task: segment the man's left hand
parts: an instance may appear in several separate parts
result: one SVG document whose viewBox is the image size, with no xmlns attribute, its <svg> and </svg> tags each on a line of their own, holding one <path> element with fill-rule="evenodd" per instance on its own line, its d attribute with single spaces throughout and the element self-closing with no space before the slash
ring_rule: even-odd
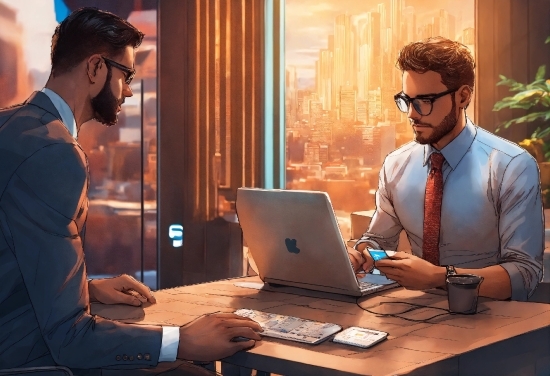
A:
<svg viewBox="0 0 550 376">
<path fill-rule="evenodd" d="M 420 290 L 439 287 L 445 285 L 445 268 L 431 264 L 431 263 L 416 256 L 403 252 L 397 252 L 392 257 L 380 260 L 375 262 L 375 267 L 385 274 L 387 278 L 394 280 L 407 289 Z"/>
<path fill-rule="evenodd" d="M 154 304 L 156 301 L 149 288 L 132 277 L 126 274 L 115 277 L 102 279 L 94 279 L 88 282 L 90 301 L 95 302 L 99 302 L 105 304 L 126 304 L 134 306 L 141 306 L 142 303 L 148 301 Z"/>
</svg>

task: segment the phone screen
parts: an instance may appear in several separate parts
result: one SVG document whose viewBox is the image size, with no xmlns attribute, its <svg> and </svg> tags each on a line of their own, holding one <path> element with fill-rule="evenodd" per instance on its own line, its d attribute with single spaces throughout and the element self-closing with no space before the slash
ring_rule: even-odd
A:
<svg viewBox="0 0 550 376">
<path fill-rule="evenodd" d="M 379 261 L 379 260 L 394 256 L 392 255 L 396 253 L 392 251 L 379 250 L 375 249 L 371 249 L 367 248 L 367 250 L 374 261 Z"/>
</svg>

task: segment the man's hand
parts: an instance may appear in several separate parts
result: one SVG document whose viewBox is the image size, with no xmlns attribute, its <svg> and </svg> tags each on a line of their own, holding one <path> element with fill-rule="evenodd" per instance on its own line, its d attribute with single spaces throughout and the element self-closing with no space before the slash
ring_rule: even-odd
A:
<svg viewBox="0 0 550 376">
<path fill-rule="evenodd" d="M 250 348 L 254 346 L 256 341 L 262 340 L 257 332 L 262 330 L 260 325 L 256 322 L 250 319 L 239 316 L 232 313 L 216 313 L 203 316 L 180 328 L 180 339 L 177 357 L 181 359 L 199 361 L 212 361 L 221 359 L 234 354 L 238 351 Z M 236 337 L 245 337 L 251 340 L 232 343 L 231 339 Z"/>
<path fill-rule="evenodd" d="M 93 279 L 88 283 L 90 299 L 91 302 L 98 302 L 106 304 L 126 304 L 136 306 L 140 306 L 143 302 L 148 301 L 151 303 L 157 303 L 149 288 L 132 277 L 126 274 L 115 277 L 102 279 Z"/>
<path fill-rule="evenodd" d="M 419 290 L 440 287 L 445 285 L 445 267 L 436 266 L 414 255 L 403 252 L 398 252 L 389 259 L 387 258 L 375 262 L 375 266 L 390 279 L 394 280 L 407 289 Z"/>
<path fill-rule="evenodd" d="M 366 250 L 366 248 L 361 244 L 357 247 L 361 250 L 357 250 L 351 247 L 347 247 L 348 255 L 353 266 L 355 272 L 359 273 L 363 271 L 370 272 L 374 266 L 374 262 Z"/>
</svg>

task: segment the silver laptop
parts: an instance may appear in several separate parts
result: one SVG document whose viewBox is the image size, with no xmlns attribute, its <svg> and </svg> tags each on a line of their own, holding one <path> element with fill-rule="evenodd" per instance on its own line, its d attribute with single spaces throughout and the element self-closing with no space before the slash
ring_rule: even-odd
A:
<svg viewBox="0 0 550 376">
<path fill-rule="evenodd" d="M 362 296 L 398 286 L 396 282 L 388 279 L 381 275 L 369 275 L 363 280 L 358 281 L 348 256 L 347 249 L 336 219 L 329 196 L 326 192 L 288 190 L 272 190 L 249 188 L 238 188 L 237 193 L 236 208 L 245 241 L 257 267 L 259 276 L 264 282 L 352 296 Z"/>
</svg>

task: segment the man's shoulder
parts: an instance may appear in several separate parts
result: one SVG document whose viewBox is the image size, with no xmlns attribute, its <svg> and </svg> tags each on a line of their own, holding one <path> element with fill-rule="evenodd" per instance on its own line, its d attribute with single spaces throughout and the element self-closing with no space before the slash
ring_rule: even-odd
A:
<svg viewBox="0 0 550 376">
<path fill-rule="evenodd" d="M 419 154 L 423 156 L 424 151 L 424 145 L 422 145 L 413 140 L 406 143 L 401 146 L 387 155 L 385 160 L 385 164 L 392 163 L 406 162 L 413 154 L 421 153 Z"/>
<path fill-rule="evenodd" d="M 7 148 L 14 147 L 16 143 L 23 142 L 30 148 L 34 145 L 41 147 L 49 143 L 58 143 L 62 142 L 73 143 L 74 140 L 65 126 L 58 117 L 42 107 L 26 102 L 5 108 L 0 109 L 0 143 L 3 148 Z"/>
<path fill-rule="evenodd" d="M 44 125 L 48 123 L 60 119 L 44 108 L 33 103 L 27 100 L 27 101 L 4 108 L 0 108 L 0 127 L 15 121 L 23 121 L 27 123 L 37 122 Z"/>
<path fill-rule="evenodd" d="M 24 161 L 30 161 L 33 156 L 33 161 L 43 159 L 51 153 L 63 155 L 64 159 L 73 160 L 77 164 L 82 164 L 85 157 L 84 153 L 72 137 L 63 123 L 53 114 L 46 109 L 27 102 L 0 110 L 0 160 L 2 164 L 0 175 L 5 177 L 10 176 L 21 166 Z M 0 191 L 5 187 L 1 184 L 7 182 L 0 178 Z"/>
<path fill-rule="evenodd" d="M 521 154 L 526 153 L 525 149 L 521 148 L 518 144 L 498 136 L 478 126 L 476 128 L 477 131 L 476 136 L 474 141 L 481 147 L 490 150 L 494 153 L 496 153 L 506 157 L 513 158 Z"/>
<path fill-rule="evenodd" d="M 2 108 L 0 108 L 0 127 L 4 124 L 11 118 L 15 115 L 16 115 L 19 110 L 25 106 L 25 103 L 20 103 L 8 107 Z"/>
</svg>

